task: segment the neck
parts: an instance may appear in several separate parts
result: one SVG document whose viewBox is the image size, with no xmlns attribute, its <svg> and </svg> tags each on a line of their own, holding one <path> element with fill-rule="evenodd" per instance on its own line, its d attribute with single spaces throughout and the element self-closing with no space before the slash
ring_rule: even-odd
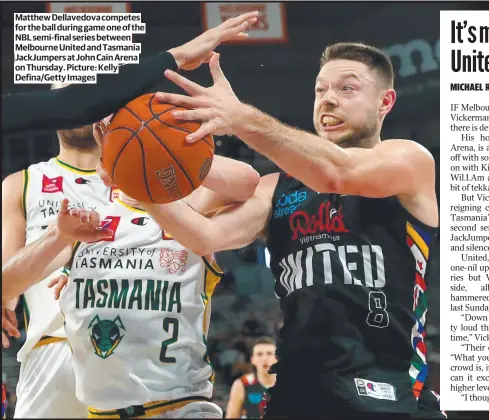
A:
<svg viewBox="0 0 489 420">
<path fill-rule="evenodd" d="M 144 208 L 139 202 L 132 198 L 127 195 L 121 191 L 120 190 L 119 196 L 119 200 L 120 200 L 124 203 L 132 207 L 137 208 L 142 210 L 146 210 Z"/>
<path fill-rule="evenodd" d="M 260 383 L 264 386 L 266 387 L 270 387 L 275 385 L 276 378 L 276 374 L 269 374 L 265 372 L 262 372 L 257 370 L 257 378 Z"/>
<path fill-rule="evenodd" d="M 58 157 L 62 162 L 80 169 L 89 170 L 95 169 L 100 160 L 100 150 L 97 146 L 92 149 L 84 150 L 80 150 L 68 148 L 64 145 L 60 143 L 60 152 Z"/>
</svg>

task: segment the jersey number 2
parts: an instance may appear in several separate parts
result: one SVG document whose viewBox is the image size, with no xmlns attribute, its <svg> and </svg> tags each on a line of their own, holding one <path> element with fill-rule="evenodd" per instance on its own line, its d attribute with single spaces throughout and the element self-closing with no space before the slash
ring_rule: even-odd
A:
<svg viewBox="0 0 489 420">
<path fill-rule="evenodd" d="M 387 311 L 386 312 L 387 303 L 385 294 L 382 292 L 373 292 L 373 291 L 369 293 L 369 313 L 366 321 L 368 325 L 372 327 L 383 328 L 387 327 L 389 324 L 389 317 Z"/>
<path fill-rule="evenodd" d="M 173 357 L 168 357 L 166 354 L 169 345 L 173 344 L 178 341 L 179 324 L 178 319 L 172 318 L 165 318 L 163 321 L 163 329 L 168 333 L 170 333 L 170 326 L 171 328 L 171 332 L 172 336 L 168 339 L 163 341 L 161 347 L 160 357 L 160 361 L 164 363 L 176 363 L 176 359 Z"/>
</svg>

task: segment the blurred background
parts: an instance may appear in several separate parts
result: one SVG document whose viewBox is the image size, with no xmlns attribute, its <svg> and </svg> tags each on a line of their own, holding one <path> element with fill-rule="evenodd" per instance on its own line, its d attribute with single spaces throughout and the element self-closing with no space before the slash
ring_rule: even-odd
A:
<svg viewBox="0 0 489 420">
<path fill-rule="evenodd" d="M 281 3 L 275 10 L 261 5 L 264 20 L 259 24 L 269 39 L 262 42 L 220 46 L 221 65 L 238 97 L 290 125 L 313 132 L 312 115 L 315 77 L 319 69 L 320 56 L 327 44 L 338 41 L 360 41 L 385 49 L 392 57 L 396 72 L 397 105 L 384 124 L 383 138 L 406 138 L 415 140 L 429 149 L 437 163 L 437 192 L 439 196 L 439 11 L 445 9 L 462 9 L 468 6 L 461 3 L 349 2 L 298 3 Z M 265 335 L 274 336 L 282 323 L 278 302 L 273 292 L 274 281 L 266 263 L 264 244 L 256 243 L 240 250 L 220 253 L 217 258 L 225 274 L 215 293 L 209 340 L 209 351 L 216 373 L 215 399 L 224 409 L 232 381 L 243 373 L 251 371 L 249 341 L 254 337 Z M 134 41 L 142 43 L 142 57 L 179 45 L 198 35 L 207 26 L 213 26 L 220 4 L 208 5 L 196 2 L 132 2 L 128 5 L 132 12 L 141 13 L 147 34 L 134 36 Z M 58 141 L 55 132 L 33 132 L 26 135 L 2 138 L 2 177 L 57 155 Z M 13 93 L 49 89 L 49 85 L 15 85 L 13 73 L 13 13 L 45 12 L 48 4 L 41 2 L 2 3 L 2 93 Z M 439 311 L 439 272 L 438 245 L 432 255 L 432 274 L 428 281 L 428 334 L 430 374 L 434 387 L 438 391 Z M 216 153 L 249 163 L 263 175 L 277 170 L 275 165 L 236 139 L 216 137 Z M 2 351 L 2 376 L 9 392 L 9 418 L 13 410 L 19 366 L 14 356 L 24 341 L 21 337 L 10 349 Z M 212 83 L 207 66 L 202 67 L 186 76 L 208 87 Z M 171 84 L 162 82 L 157 88 L 168 91 L 176 91 Z"/>
</svg>

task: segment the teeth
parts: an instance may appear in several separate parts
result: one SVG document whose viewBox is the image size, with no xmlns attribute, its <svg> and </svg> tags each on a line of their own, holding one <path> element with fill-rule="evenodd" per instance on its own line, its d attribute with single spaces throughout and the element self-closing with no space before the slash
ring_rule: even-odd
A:
<svg viewBox="0 0 489 420">
<path fill-rule="evenodd" d="M 342 121 L 334 117 L 330 116 L 324 116 L 321 121 L 323 125 L 329 126 L 333 126 L 338 125 L 342 123 Z"/>
</svg>

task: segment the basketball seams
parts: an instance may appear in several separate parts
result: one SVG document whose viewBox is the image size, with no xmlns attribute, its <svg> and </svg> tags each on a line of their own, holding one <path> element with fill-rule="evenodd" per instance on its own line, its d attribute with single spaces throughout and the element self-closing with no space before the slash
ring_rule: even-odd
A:
<svg viewBox="0 0 489 420">
<path fill-rule="evenodd" d="M 145 153 L 143 143 L 142 141 L 136 133 L 136 139 L 138 140 L 140 147 L 142 155 L 143 176 L 147 192 L 150 199 L 154 204 L 155 202 L 152 196 L 149 186 L 146 170 L 146 164 Z"/>
<path fill-rule="evenodd" d="M 125 148 L 127 147 L 131 140 L 133 140 L 137 134 L 135 131 L 127 127 L 119 127 L 109 131 L 107 134 L 117 131 L 124 130 L 126 130 L 133 134 L 132 135 L 132 136 L 127 139 L 125 143 L 121 148 L 115 160 L 114 161 L 112 168 L 112 178 L 115 182 L 115 168 L 116 170 L 117 163 Z"/>
<path fill-rule="evenodd" d="M 175 130 L 190 134 L 192 133 L 192 132 L 182 128 L 174 126 L 163 121 L 159 118 L 162 115 L 178 107 L 176 106 L 169 108 L 160 114 L 156 114 L 153 110 L 152 105 L 153 99 L 156 97 L 153 95 L 149 102 L 149 109 L 151 113 L 154 117 L 156 119 L 164 125 L 168 127 L 174 128 Z M 206 138 L 201 139 L 212 148 L 210 149 L 214 149 L 212 145 L 210 144 Z M 149 120 L 148 123 L 150 122 Z"/>
<path fill-rule="evenodd" d="M 142 96 L 138 103 L 129 103 L 112 115 L 110 123 L 119 126 L 111 130 L 109 125 L 109 129 L 105 134 L 113 138 L 114 143 L 105 145 L 105 164 L 112 174 L 112 178 L 116 181 L 116 175 L 120 181 L 142 201 L 149 200 L 154 203 L 170 197 L 153 197 L 152 193 L 157 194 L 155 181 L 150 174 L 160 166 L 174 165 L 171 170 L 184 185 L 178 186 L 172 179 L 170 189 L 179 188 L 186 196 L 189 186 L 193 191 L 200 182 L 197 178 L 200 174 L 194 173 L 202 154 L 213 156 L 214 146 L 211 135 L 204 139 L 205 145 L 200 145 L 194 150 L 186 146 L 184 135 L 193 132 L 186 130 L 187 126 L 191 131 L 196 124 L 181 124 L 171 116 L 171 112 L 180 107 L 158 101 L 154 94 Z M 138 168 L 137 174 L 133 174 L 131 167 L 131 159 Z M 131 140 L 137 139 L 138 146 L 130 146 Z M 119 162 L 123 165 L 121 171 L 117 170 Z M 141 174 L 144 178 L 144 188 L 142 184 Z M 141 149 L 140 153 L 136 152 L 136 148 Z M 127 162 L 130 168 L 125 168 Z M 158 123 L 151 123 L 154 119 Z M 148 134 L 144 133 L 146 127 Z M 142 159 L 140 163 L 138 156 Z"/>
<path fill-rule="evenodd" d="M 188 181 L 192 188 L 193 189 L 195 189 L 195 186 L 191 178 L 187 173 L 185 169 L 172 152 L 159 138 L 147 124 L 145 124 L 139 129 L 146 128 L 158 142 L 167 152 L 171 157 L 173 160 L 179 167 Z M 134 115 L 133 111 L 129 109 L 128 110 L 129 112 Z M 148 122 L 152 121 L 152 119 L 148 121 Z M 151 106 L 150 108 L 150 109 L 152 113 Z"/>
</svg>

